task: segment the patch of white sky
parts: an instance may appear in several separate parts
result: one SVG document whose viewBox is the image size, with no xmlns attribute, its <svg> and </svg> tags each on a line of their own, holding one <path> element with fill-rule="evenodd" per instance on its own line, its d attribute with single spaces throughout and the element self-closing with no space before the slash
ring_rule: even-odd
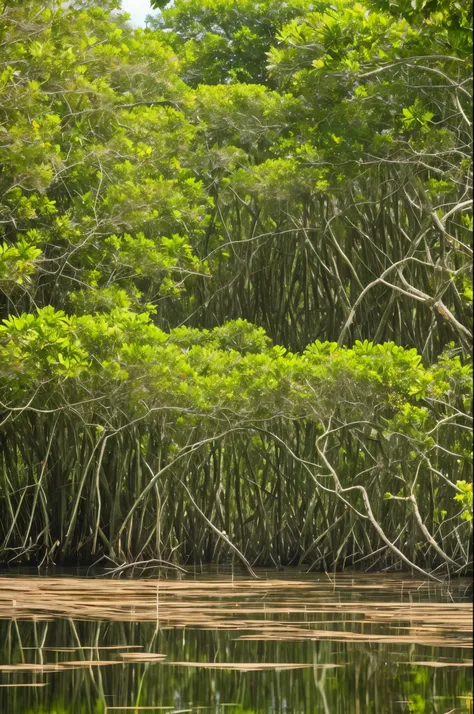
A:
<svg viewBox="0 0 474 714">
<path fill-rule="evenodd" d="M 122 6 L 123 10 L 130 14 L 132 24 L 136 26 L 144 26 L 146 16 L 152 12 L 149 0 L 122 0 Z"/>
</svg>

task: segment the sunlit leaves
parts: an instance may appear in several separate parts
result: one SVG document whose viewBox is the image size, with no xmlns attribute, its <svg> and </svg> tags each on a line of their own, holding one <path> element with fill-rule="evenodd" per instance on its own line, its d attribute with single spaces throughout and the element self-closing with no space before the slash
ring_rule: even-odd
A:
<svg viewBox="0 0 474 714">
<path fill-rule="evenodd" d="M 201 269 L 187 236 L 196 229 L 198 236 L 205 226 L 207 198 L 186 164 L 195 130 L 173 103 L 184 98 L 187 90 L 176 74 L 177 61 L 171 49 L 150 32 L 145 40 L 142 31 L 132 31 L 119 15 L 110 15 L 117 3 L 87 10 L 69 6 L 56 6 L 41 14 L 38 2 L 10 8 L 4 19 L 2 51 L 6 66 L 0 79 L 2 167 L 0 183 L 3 198 L 0 207 L 3 244 L 0 266 L 3 292 L 9 294 L 12 285 L 23 285 L 22 307 L 48 305 L 83 311 L 113 308 L 113 290 L 120 305 L 125 292 L 128 306 L 143 308 L 166 281 L 170 291 L 179 294 L 186 274 Z M 116 235 L 121 243 L 120 249 L 109 250 L 106 237 Z M 36 230 L 35 244 L 26 255 L 22 245 Z"/>
</svg>

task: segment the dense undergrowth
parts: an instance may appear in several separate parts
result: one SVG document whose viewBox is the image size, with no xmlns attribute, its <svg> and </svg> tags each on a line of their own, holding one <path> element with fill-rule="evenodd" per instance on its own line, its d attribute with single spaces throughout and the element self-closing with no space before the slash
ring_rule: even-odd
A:
<svg viewBox="0 0 474 714">
<path fill-rule="evenodd" d="M 466 572 L 471 562 L 472 485 L 471 480 L 471 230 L 470 13 L 454 2 L 421 3 L 417 6 L 318 2 L 262 3 L 180 0 L 153 18 L 147 31 L 130 29 L 115 2 L 5 2 L 0 30 L 0 292 L 0 509 L 1 562 L 93 562 L 104 556 L 116 563 L 159 560 L 177 563 L 241 560 L 250 565 L 303 564 L 313 568 L 404 567 L 434 569 L 434 576 Z"/>
</svg>

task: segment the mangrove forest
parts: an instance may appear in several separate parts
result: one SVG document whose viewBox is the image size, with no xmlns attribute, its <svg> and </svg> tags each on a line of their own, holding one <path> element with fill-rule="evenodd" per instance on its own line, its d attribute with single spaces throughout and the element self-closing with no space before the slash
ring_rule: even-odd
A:
<svg viewBox="0 0 474 714">
<path fill-rule="evenodd" d="M 472 7 L 463 0 L 152 0 L 148 21 L 136 28 L 118 0 L 0 0 L 0 566 L 103 565 L 118 573 L 161 567 L 177 571 L 201 564 L 233 564 L 253 575 L 259 567 L 301 566 L 307 572 L 402 571 L 439 580 L 472 572 Z"/>
</svg>

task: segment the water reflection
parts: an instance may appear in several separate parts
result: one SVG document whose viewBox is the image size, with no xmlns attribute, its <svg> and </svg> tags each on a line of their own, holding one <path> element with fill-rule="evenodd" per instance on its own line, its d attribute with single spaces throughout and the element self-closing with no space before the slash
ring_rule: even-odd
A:
<svg viewBox="0 0 474 714">
<path fill-rule="evenodd" d="M 65 591 L 62 579 L 49 591 L 50 583 L 29 578 L 21 581 L 21 590 L 15 590 L 18 581 L 0 580 L 0 711 L 10 714 L 80 714 L 158 711 L 224 714 L 374 714 L 470 712 L 472 691 L 469 640 L 466 618 L 471 618 L 462 581 L 450 592 L 415 581 L 377 577 L 352 579 L 339 578 L 336 587 L 323 578 L 302 579 L 300 573 L 297 580 L 254 584 L 249 580 L 206 579 L 161 583 L 152 618 L 151 588 L 157 581 L 69 581 Z M 282 665 L 300 665 L 287 670 Z"/>
</svg>

